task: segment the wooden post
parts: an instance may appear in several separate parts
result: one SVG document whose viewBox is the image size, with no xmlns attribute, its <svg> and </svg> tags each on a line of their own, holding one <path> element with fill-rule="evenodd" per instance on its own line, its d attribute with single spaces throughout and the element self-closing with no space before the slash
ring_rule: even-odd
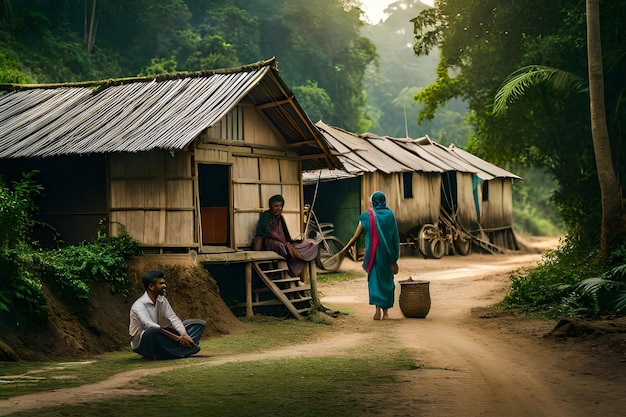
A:
<svg viewBox="0 0 626 417">
<path fill-rule="evenodd" d="M 318 294 L 317 289 L 317 280 L 316 265 L 314 260 L 309 263 L 309 275 L 312 301 L 314 308 L 319 309 L 322 307 Z"/>
<path fill-rule="evenodd" d="M 245 281 L 246 303 L 246 317 L 253 317 L 254 313 L 253 314 L 252 301 L 252 262 L 246 262 L 245 267 Z"/>
<path fill-rule="evenodd" d="M 306 263 L 306 267 L 305 268 L 304 267 L 301 275 L 301 281 L 305 284 L 309 284 L 310 280 L 310 264 L 315 261 L 310 261 Z"/>
</svg>

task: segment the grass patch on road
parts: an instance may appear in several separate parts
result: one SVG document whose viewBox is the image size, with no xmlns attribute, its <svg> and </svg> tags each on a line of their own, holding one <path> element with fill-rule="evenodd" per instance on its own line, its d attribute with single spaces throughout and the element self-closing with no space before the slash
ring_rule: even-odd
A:
<svg viewBox="0 0 626 417">
<path fill-rule="evenodd" d="M 350 272 L 336 272 L 334 273 L 325 273 L 317 275 L 317 281 L 321 283 L 328 283 L 337 282 L 350 281 L 359 278 L 363 278 L 366 276 L 364 273 Z"/>
</svg>

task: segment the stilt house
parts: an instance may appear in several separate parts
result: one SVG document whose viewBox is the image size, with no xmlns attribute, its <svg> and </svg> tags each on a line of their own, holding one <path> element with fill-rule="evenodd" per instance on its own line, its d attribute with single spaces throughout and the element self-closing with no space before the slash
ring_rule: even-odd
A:
<svg viewBox="0 0 626 417">
<path fill-rule="evenodd" d="M 275 194 L 282 194 L 286 201 L 283 214 L 294 238 L 303 231 L 303 201 L 302 170 L 318 167 L 334 167 L 338 161 L 328 150 L 319 131 L 306 115 L 290 89 L 281 78 L 273 59 L 238 68 L 148 77 L 47 85 L 0 85 L 0 175 L 10 180 L 27 171 L 39 170 L 35 179 L 45 188 L 45 197 L 39 201 L 39 219 L 52 227 L 40 230 L 38 238 L 45 245 L 92 241 L 100 230 L 115 237 L 123 230 L 139 241 L 145 254 L 191 254 L 210 271 L 219 282 L 222 296 L 232 290 L 234 295 L 224 301 L 244 306 L 247 315 L 252 315 L 254 306 L 271 305 L 285 306 L 297 319 L 309 308 L 316 294 L 313 285 L 296 284 L 302 277 L 285 277 L 286 264 L 276 253 L 250 251 L 259 214 L 268 208 L 268 199 Z M 257 281 L 253 282 L 253 267 L 257 272 Z M 220 265 L 229 269 L 216 270 Z"/>
</svg>

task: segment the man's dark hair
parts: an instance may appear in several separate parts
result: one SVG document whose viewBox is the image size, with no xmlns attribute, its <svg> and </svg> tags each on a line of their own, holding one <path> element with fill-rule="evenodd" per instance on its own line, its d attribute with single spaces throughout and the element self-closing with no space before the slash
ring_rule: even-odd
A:
<svg viewBox="0 0 626 417">
<path fill-rule="evenodd" d="M 154 270 L 145 274 L 142 278 L 142 282 L 146 290 L 148 289 L 149 285 L 153 283 L 155 279 L 164 277 L 164 273 L 162 271 Z"/>
</svg>

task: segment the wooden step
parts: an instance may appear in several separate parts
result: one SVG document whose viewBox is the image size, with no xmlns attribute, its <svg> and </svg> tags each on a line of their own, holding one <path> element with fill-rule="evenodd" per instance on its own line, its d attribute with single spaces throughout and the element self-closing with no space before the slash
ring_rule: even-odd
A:
<svg viewBox="0 0 626 417">
<path fill-rule="evenodd" d="M 284 305 L 281 301 L 277 299 L 270 299 L 269 300 L 255 301 L 251 303 L 253 307 L 273 306 L 280 305 Z M 295 299 L 291 300 L 293 305 L 293 303 L 310 302 L 312 299 L 312 297 L 301 297 L 303 298 Z M 299 312 L 303 312 L 308 311 L 311 307 L 302 308 L 297 310 Z M 245 307 L 245 303 L 241 302 L 236 304 L 235 306 L 240 307 Z"/>
<path fill-rule="evenodd" d="M 294 283 L 297 279 L 285 278 L 286 262 L 278 262 L 272 265 L 273 269 L 264 270 L 261 265 L 266 264 L 267 266 L 268 262 L 254 262 L 253 268 L 265 284 L 274 295 L 277 300 L 267 300 L 252 302 L 252 306 L 273 305 L 283 304 L 296 319 L 301 320 L 305 319 L 300 314 L 294 303 L 298 303 L 304 301 L 309 301 L 313 298 L 307 296 L 295 298 L 290 298 L 310 290 L 310 285 L 306 286 L 295 286 L 283 289 L 277 283 L 283 284 L 290 283 Z M 275 279 L 269 274 L 281 273 L 280 278 Z M 278 268 L 274 268 L 275 264 Z"/>
<path fill-rule="evenodd" d="M 264 270 L 262 271 L 266 274 L 268 274 L 284 272 L 288 271 L 288 268 L 277 268 L 279 269 Z"/>
<path fill-rule="evenodd" d="M 281 278 L 271 280 L 276 284 L 285 283 L 291 283 L 302 282 L 300 278 L 301 277 L 290 277 L 288 278 Z"/>
<path fill-rule="evenodd" d="M 286 294 L 289 293 L 301 291 L 307 291 L 311 290 L 311 286 L 309 285 L 303 285 L 299 286 L 296 286 L 288 288 L 282 289 L 282 292 Z"/>
</svg>

